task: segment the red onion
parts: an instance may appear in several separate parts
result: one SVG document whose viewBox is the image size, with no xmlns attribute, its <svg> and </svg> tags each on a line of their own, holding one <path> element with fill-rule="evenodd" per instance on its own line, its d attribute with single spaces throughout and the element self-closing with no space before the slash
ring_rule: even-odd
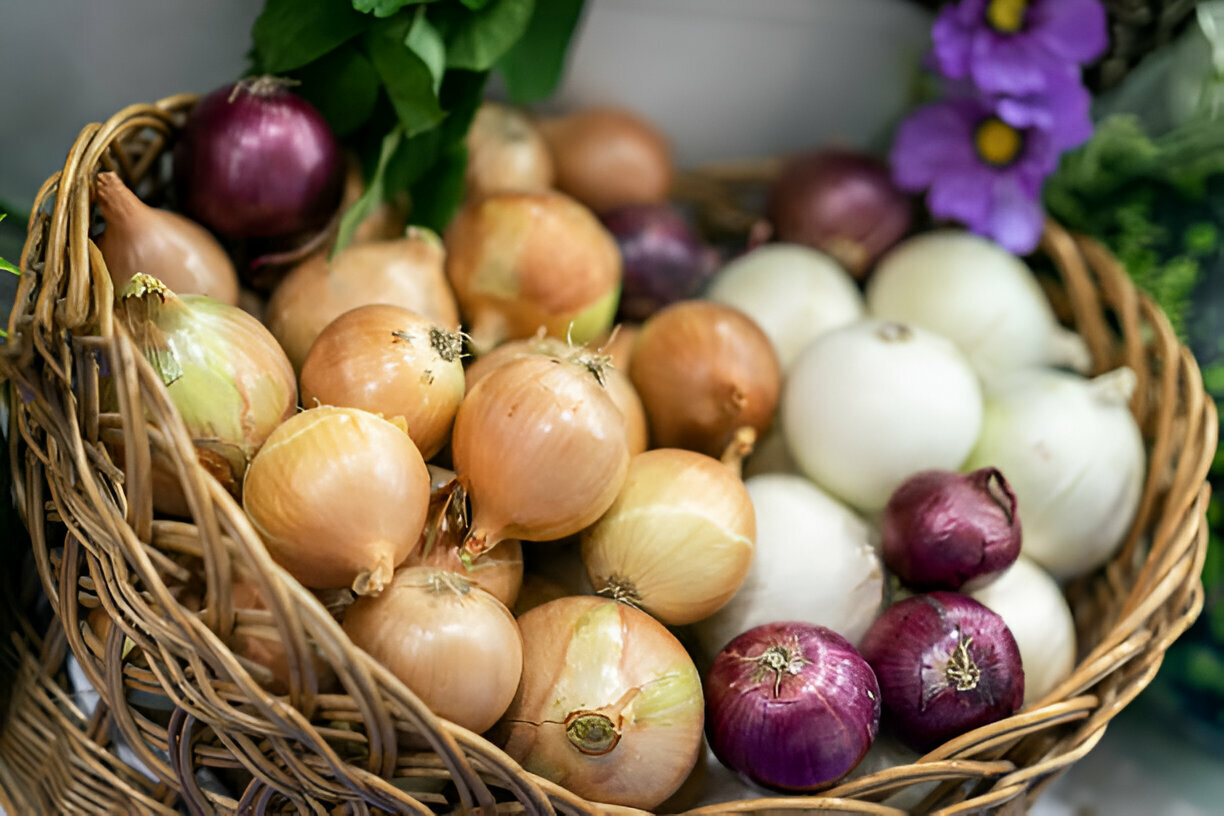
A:
<svg viewBox="0 0 1224 816">
<path fill-rule="evenodd" d="M 1017 643 L 1002 618 L 965 594 L 942 591 L 912 596 L 889 607 L 871 626 L 859 647 L 879 680 L 884 710 L 884 723 L 899 739 L 914 750 L 927 751 L 952 738 L 1010 715 L 1023 705 L 1024 675 Z"/>
<path fill-rule="evenodd" d="M 714 660 L 706 679 L 706 733 L 711 749 L 723 764 L 757 783 L 775 789 L 802 791 L 824 787 L 848 773 L 866 754 L 879 730 L 881 690 L 869 665 L 846 639 L 826 627 L 800 622 L 776 622 L 755 627 L 733 639 Z"/>
<path fill-rule="evenodd" d="M 912 201 L 893 184 L 888 167 L 883 161 L 864 153 L 841 149 L 822 149 L 798 155 L 786 163 L 769 192 L 766 213 L 774 228 L 776 240 L 808 245 L 832 255 L 856 278 L 862 279 L 876 259 L 909 232 L 913 215 Z"/>
<path fill-rule="evenodd" d="M 944 589 L 976 589 L 986 586 L 1014 563 L 1021 550 L 1021 526 L 1015 495 L 1001 472 L 994 467 L 985 467 L 967 474 L 938 470 L 923 471 L 907 479 L 891 495 L 880 522 L 883 557 L 888 567 L 908 586 L 921 590 Z"/>
<path fill-rule="evenodd" d="M 229 238 L 266 238 L 319 229 L 334 213 L 341 199 L 345 168 L 338 144 L 326 121 L 312 105 L 286 88 L 287 83 L 272 77 L 258 77 L 222 87 L 201 98 L 188 118 L 174 152 L 174 176 L 182 212 Z"/>
<path fill-rule="evenodd" d="M 641 322 L 663 307 L 675 301 L 696 296 L 715 271 L 719 260 L 717 251 L 704 245 L 681 210 L 669 203 L 631 205 L 619 208 L 603 216 L 603 223 L 616 239 L 623 261 L 623 280 L 618 315 L 621 320 Z"/>
</svg>

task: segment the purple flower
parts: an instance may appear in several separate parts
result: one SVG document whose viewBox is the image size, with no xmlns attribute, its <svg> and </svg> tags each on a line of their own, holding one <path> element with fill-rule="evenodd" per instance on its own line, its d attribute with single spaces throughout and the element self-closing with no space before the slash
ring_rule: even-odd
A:
<svg viewBox="0 0 1224 816">
<path fill-rule="evenodd" d="M 1084 140 L 1091 132 L 1086 91 L 1017 98 L 981 95 L 959 95 L 919 108 L 898 127 L 890 157 L 895 183 L 908 192 L 927 191 L 927 208 L 933 216 L 958 221 L 1020 255 L 1032 251 L 1040 238 L 1044 220 L 1039 196 L 1045 179 L 1056 167 L 1061 151 Z"/>
<path fill-rule="evenodd" d="M 961 0 L 943 7 L 932 28 L 935 61 L 941 73 L 951 79 L 969 78 L 986 93 L 1019 94 L 1048 91 L 1062 81 L 1067 67 L 1088 63 L 1100 56 L 1108 45 L 1106 13 L 1099 0 Z"/>
</svg>

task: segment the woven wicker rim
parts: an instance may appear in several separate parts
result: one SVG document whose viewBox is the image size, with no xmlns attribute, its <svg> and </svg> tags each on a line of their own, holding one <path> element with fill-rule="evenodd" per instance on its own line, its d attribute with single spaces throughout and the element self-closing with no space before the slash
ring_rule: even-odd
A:
<svg viewBox="0 0 1224 816">
<path fill-rule="evenodd" d="M 481 737 L 434 716 L 394 676 L 352 646 L 321 602 L 273 563 L 239 507 L 197 464 L 190 439 L 159 380 L 111 314 L 112 285 L 92 240 L 91 180 L 102 170 L 115 170 L 142 195 L 156 195 L 166 178 L 164 156 L 195 97 L 181 94 L 150 105 L 135 105 L 81 131 L 61 172 L 47 181 L 37 196 L 0 372 L 14 383 L 9 448 L 19 504 L 28 524 L 39 573 L 73 655 L 102 697 L 102 708 L 133 753 L 193 812 L 271 812 L 283 807 L 309 812 L 345 802 L 347 812 L 427 813 L 453 806 L 536 813 L 624 811 L 592 804 L 525 770 Z M 953 814 L 1000 807 L 1023 808 L 1053 778 L 1097 744 L 1110 720 L 1151 681 L 1169 644 L 1195 619 L 1203 602 L 1198 576 L 1206 550 L 1206 473 L 1215 450 L 1217 422 L 1193 356 L 1179 344 L 1163 314 L 1131 285 L 1124 271 L 1101 245 L 1048 223 L 1040 251 L 1060 274 L 1049 288 L 1055 309 L 1086 338 L 1098 372 L 1129 364 L 1140 382 L 1131 404 L 1148 445 L 1149 469 L 1137 520 L 1121 551 L 1101 573 L 1068 588 L 1085 650 L 1073 674 L 1042 700 L 1010 718 L 965 734 L 911 764 L 844 782 L 818 796 L 774 798 L 695 809 L 694 815 L 767 809 L 886 814 L 906 812 L 879 802 L 900 789 L 935 782 L 915 811 Z M 238 658 L 225 643 L 253 626 L 277 631 L 296 673 L 286 696 L 269 695 L 255 680 L 258 668 Z M 686 177 L 687 195 L 697 189 L 713 214 L 735 212 L 731 190 L 760 176 L 731 165 Z M 195 523 L 154 519 L 150 483 L 155 461 L 176 473 Z M 235 610 L 230 591 L 235 564 L 253 576 L 268 606 L 266 611 Z M 235 796 L 202 787 L 195 772 L 202 767 L 250 780 Z M 345 693 L 322 695 L 309 655 L 313 646 L 336 671 Z M 103 371 L 117 383 L 119 412 L 100 415 L 98 398 Z M 113 624 L 102 640 L 83 624 L 83 613 L 100 606 Z M 191 612 L 175 595 L 192 580 L 200 583 L 203 611 Z M 37 767 L 13 767 L 20 784 L 41 785 Z M 120 438 L 128 455 L 118 467 L 102 442 Z M 164 716 L 135 701 L 138 691 L 168 703 Z M 161 803 L 147 812 L 175 812 Z"/>
</svg>

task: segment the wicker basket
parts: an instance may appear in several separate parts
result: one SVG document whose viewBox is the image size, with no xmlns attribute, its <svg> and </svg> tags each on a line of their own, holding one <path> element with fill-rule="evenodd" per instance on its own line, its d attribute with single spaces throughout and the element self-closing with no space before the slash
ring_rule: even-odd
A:
<svg viewBox="0 0 1224 816">
<path fill-rule="evenodd" d="M 23 275 L 0 365 L 15 385 L 10 434 L 17 497 L 29 527 L 40 578 L 62 625 L 64 640 L 99 693 L 119 737 L 190 812 L 421 813 L 487 808 L 487 812 L 609 812 L 525 771 L 485 739 L 433 716 L 397 679 L 351 645 L 325 606 L 273 563 L 236 501 L 198 467 L 190 439 L 158 379 L 112 315 L 112 286 L 92 236 L 91 182 L 100 169 L 116 170 L 140 194 L 156 202 L 166 184 L 168 149 L 195 97 L 177 96 L 152 105 L 135 105 L 81 132 L 62 171 L 39 191 L 22 260 Z M 1216 417 L 1191 354 L 1178 344 L 1163 315 L 1136 290 L 1103 247 L 1049 224 L 1042 250 L 1052 269 L 1051 300 L 1087 340 L 1100 371 L 1125 363 L 1139 375 L 1133 407 L 1148 445 L 1150 465 L 1138 518 L 1122 550 L 1106 570 L 1069 588 L 1083 649 L 1074 674 L 1036 706 L 939 747 L 915 764 L 857 778 L 815 797 L 781 798 L 704 808 L 701 813 L 778 809 L 854 813 L 901 814 L 881 802 L 902 788 L 937 781 L 917 811 L 950 814 L 1002 807 L 1021 811 L 1054 776 L 1093 748 L 1114 716 L 1151 680 L 1167 647 L 1196 617 L 1203 598 L 1197 576 L 1205 553 L 1206 474 L 1216 443 Z M 287 695 L 272 696 L 256 682 L 257 670 L 225 646 L 230 638 L 255 627 L 275 627 L 297 670 Z M 195 523 L 153 517 L 150 472 L 155 461 L 177 472 Z M 236 565 L 255 576 L 269 611 L 235 610 L 230 590 Z M 321 694 L 308 653 L 314 645 L 340 677 L 340 693 Z M 9 767 L 10 782 L 34 789 L 47 763 L 22 763 Z M 103 377 L 114 378 L 120 411 L 98 412 Z M 46 742 L 64 764 L 84 750 L 74 738 Z M 128 455 L 121 467 L 107 454 L 106 439 L 120 438 Z M 83 619 L 98 606 L 112 625 L 94 631 Z M 159 812 L 157 803 L 143 798 L 130 804 L 137 811 Z M 204 786 L 202 774 L 223 783 Z"/>
</svg>

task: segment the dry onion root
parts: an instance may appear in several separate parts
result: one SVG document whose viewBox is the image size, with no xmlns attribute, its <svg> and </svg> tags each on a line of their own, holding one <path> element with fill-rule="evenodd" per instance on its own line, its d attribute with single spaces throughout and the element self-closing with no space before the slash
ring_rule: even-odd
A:
<svg viewBox="0 0 1224 816">
<path fill-rule="evenodd" d="M 402 429 L 371 413 L 358 409 L 323 406 L 302 412 L 278 427 L 252 462 L 244 485 L 243 506 L 275 560 L 309 588 L 352 588 L 358 595 L 379 593 L 391 579 L 395 566 L 403 562 L 418 544 L 429 504 L 429 473 L 417 447 Z"/>
<path fill-rule="evenodd" d="M 317 337 L 301 368 L 301 402 L 306 406 L 329 405 L 360 408 L 393 420 L 401 417 L 425 460 L 431 458 L 444 446 L 465 390 L 461 335 L 404 308 L 387 304 L 373 304 L 353 309 L 334 319 Z"/>
</svg>

